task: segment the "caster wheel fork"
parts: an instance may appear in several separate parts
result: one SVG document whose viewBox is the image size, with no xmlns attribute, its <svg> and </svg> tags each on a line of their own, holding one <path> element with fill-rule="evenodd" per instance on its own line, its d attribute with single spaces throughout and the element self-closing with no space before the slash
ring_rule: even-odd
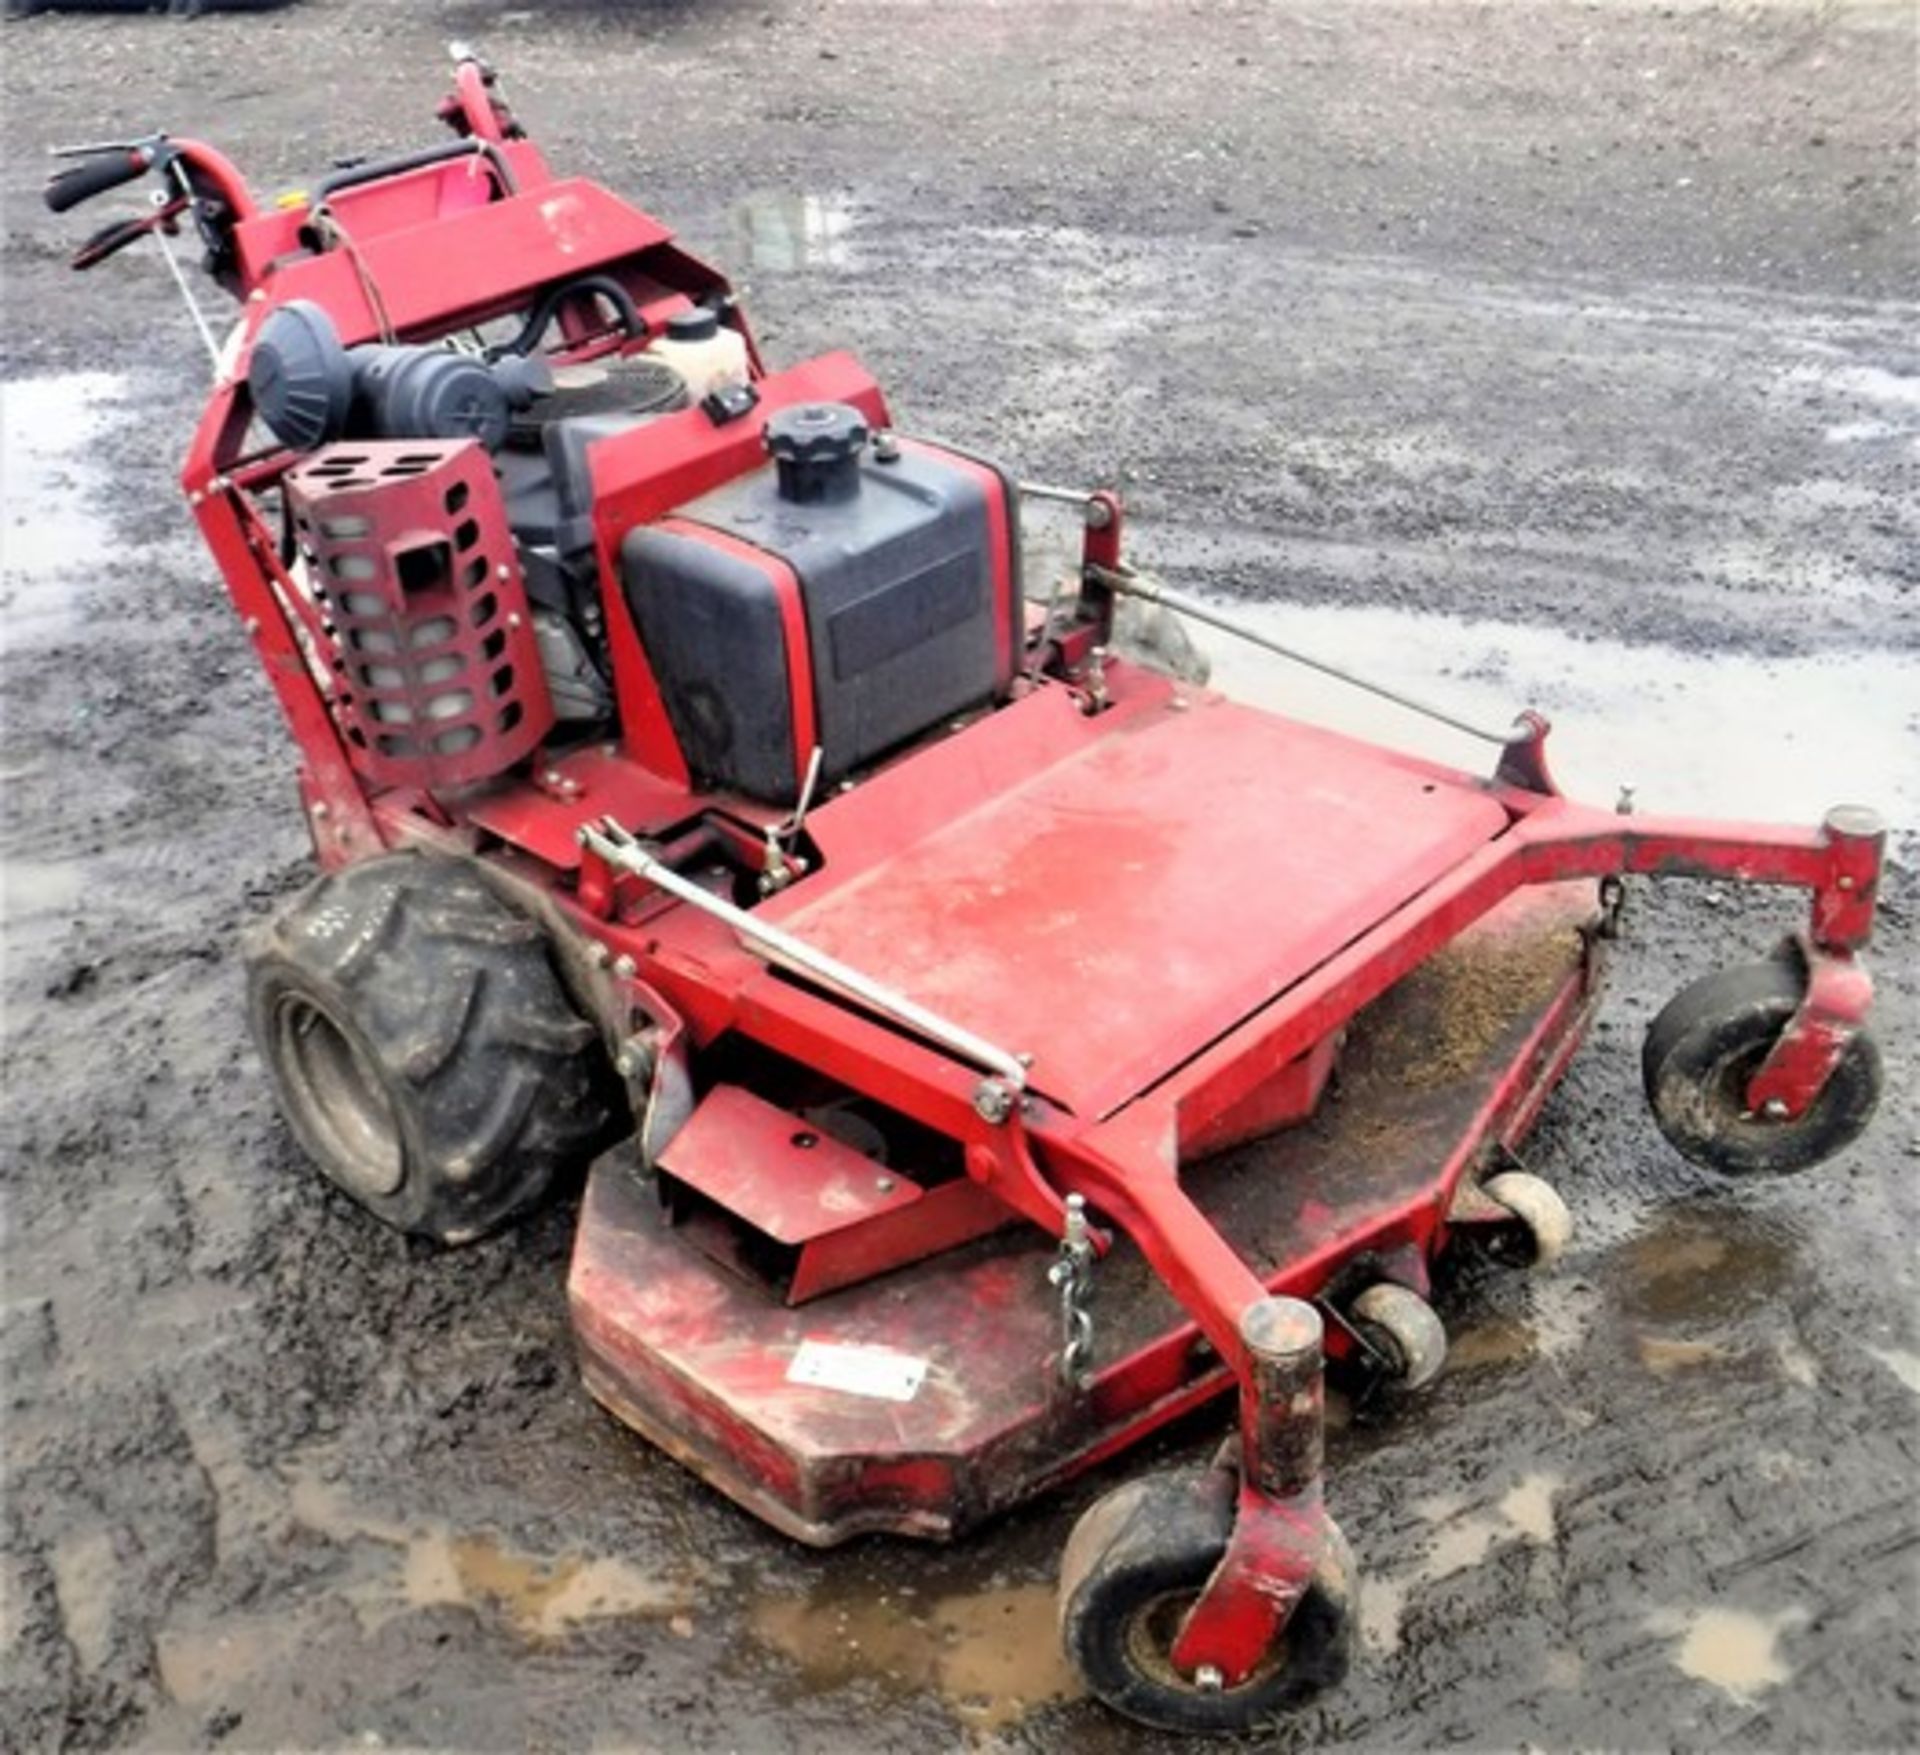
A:
<svg viewBox="0 0 1920 1755">
<path fill-rule="evenodd" d="M 1243 1733 L 1306 1703 L 1341 1680 L 1349 1665 L 1356 1614 L 1353 1557 L 1321 1500 L 1321 1324 L 1316 1310 L 1295 1300 L 1270 1297 L 1251 1307 L 1241 1325 L 1250 1368 L 1242 1389 L 1241 1471 L 1223 1467 L 1163 1473 L 1128 1483 L 1095 1504 L 1077 1524 L 1063 1558 L 1060 1585 L 1061 1637 L 1093 1694 L 1121 1713 L 1158 1728 L 1187 1733 Z"/>
</svg>

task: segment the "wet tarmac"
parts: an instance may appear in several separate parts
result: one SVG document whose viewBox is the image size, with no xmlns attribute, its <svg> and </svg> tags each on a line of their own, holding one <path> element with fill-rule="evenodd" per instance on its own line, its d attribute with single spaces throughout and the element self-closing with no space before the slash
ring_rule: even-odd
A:
<svg viewBox="0 0 1920 1755">
<path fill-rule="evenodd" d="M 1639 1031 L 1681 980 L 1767 949 L 1798 909 L 1726 886 L 1634 890 L 1610 1009 L 1544 1118 L 1529 1159 L 1573 1205 L 1577 1243 L 1552 1276 L 1470 1270 L 1446 1289 L 1450 1367 L 1424 1398 L 1333 1402 L 1329 1497 L 1363 1564 L 1360 1661 L 1345 1690 L 1273 1734 L 1274 1748 L 1905 1748 L 1920 1743 L 1916 1107 L 1920 647 L 1912 599 L 1920 357 L 1883 175 L 1902 131 L 1913 23 L 1901 8 L 1424 8 L 1191 11 L 1155 82 L 1089 20 L 891 9 L 429 5 L 403 26 L 373 0 L 316 1 L 263 23 L 43 20 L 8 28 L 7 98 L 21 139 L 87 137 L 122 111 L 223 139 L 275 186 L 426 113 L 445 28 L 485 29 L 548 151 L 652 202 L 742 276 L 776 358 L 852 343 L 889 383 L 900 417 L 1051 480 L 1123 479 L 1143 563 L 1301 645 L 1482 717 L 1544 708 L 1564 783 L 1605 803 L 1630 782 L 1643 809 L 1798 816 L 1856 797 L 1891 815 L 1896 858 L 1876 960 L 1890 1093 L 1873 1135 L 1835 1166 L 1789 1183 L 1736 1189 L 1685 1167 L 1658 1144 L 1637 1092 Z M 947 1550 L 872 1540 L 816 1555 L 775 1537 L 598 1413 L 573 1379 L 562 1299 L 568 1202 L 509 1237 L 443 1256 L 381 1233 L 308 1174 L 272 1109 L 239 1012 L 238 931 L 310 875 L 279 721 L 181 510 L 173 481 L 205 363 L 155 263 L 66 276 L 64 227 L 28 204 L 37 164 L 7 171 L 0 752 L 6 1090 L 0 1708 L 6 1746 L 1128 1750 L 1166 1747 L 1084 1700 L 1054 1645 L 1052 1579 L 1071 1519 L 1130 1469 L 1206 1453 L 1204 1420 Z M 1208 637 L 1218 679 L 1235 692 L 1464 761 L 1479 752 Z"/>
</svg>

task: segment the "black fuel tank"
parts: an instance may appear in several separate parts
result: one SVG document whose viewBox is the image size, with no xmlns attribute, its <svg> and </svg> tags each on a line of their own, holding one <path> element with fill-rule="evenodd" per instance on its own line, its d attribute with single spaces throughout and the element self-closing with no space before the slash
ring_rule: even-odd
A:
<svg viewBox="0 0 1920 1755">
<path fill-rule="evenodd" d="M 795 797 L 810 753 L 794 707 L 797 688 L 809 691 L 825 777 L 831 780 L 1007 688 L 1020 636 L 1012 493 L 1004 477 L 992 468 L 918 441 L 872 443 L 855 411 L 835 404 L 784 410 L 769 423 L 769 464 L 676 510 L 666 525 L 636 528 L 620 548 L 624 592 L 689 765 L 706 784 L 784 803 Z M 786 638 L 794 618 L 805 631 L 797 665 Z M 800 617 L 782 600 L 798 589 Z"/>
</svg>

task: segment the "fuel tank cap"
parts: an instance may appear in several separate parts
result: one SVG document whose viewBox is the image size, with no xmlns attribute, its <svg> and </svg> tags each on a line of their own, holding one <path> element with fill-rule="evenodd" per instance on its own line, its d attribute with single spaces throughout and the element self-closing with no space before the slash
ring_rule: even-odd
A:
<svg viewBox="0 0 1920 1755">
<path fill-rule="evenodd" d="M 798 503 L 840 500 L 854 496 L 860 489 L 859 457 L 869 435 L 868 423 L 856 408 L 842 403 L 809 403 L 778 410 L 767 419 L 765 444 L 777 467 L 779 491 L 783 498 Z"/>
</svg>

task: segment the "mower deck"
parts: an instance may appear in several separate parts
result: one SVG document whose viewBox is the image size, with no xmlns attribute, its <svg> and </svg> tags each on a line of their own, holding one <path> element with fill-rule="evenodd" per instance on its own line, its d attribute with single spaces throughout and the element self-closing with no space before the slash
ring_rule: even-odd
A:
<svg viewBox="0 0 1920 1755">
<path fill-rule="evenodd" d="M 765 906 L 765 914 L 808 942 L 990 1040 L 1032 1054 L 1030 1086 L 1080 1117 L 1104 1117 L 1206 1046 L 1507 828 L 1510 818 L 1492 796 L 1363 744 L 1209 694 L 1144 679 L 1112 711 L 1089 721 L 1056 691 L 1011 710 L 1012 721 L 1032 724 L 1027 756 L 1047 763 L 844 882 L 831 850 L 824 873 Z M 871 782 L 876 791 L 926 784 L 912 762 Z M 825 845 L 833 835 L 831 810 L 820 812 L 817 831 Z"/>
<path fill-rule="evenodd" d="M 623 1147 L 597 1162 L 586 1193 L 569 1290 L 586 1386 L 613 1413 L 759 1515 L 800 1540 L 827 1546 L 872 1529 L 944 1539 L 1114 1452 L 1233 1384 L 1136 1249 L 1122 1237 L 1095 1272 L 1095 1381 L 1083 1394 L 1058 1388 L 1059 1308 L 1047 1276 L 1054 1245 L 1024 1225 L 793 1309 L 678 1238 Z M 1591 959 L 1592 887 L 1582 882 L 1522 892 L 1359 1016 L 1347 1036 L 1337 1083 L 1309 1122 L 1194 1165 L 1182 1179 L 1197 1204 L 1271 1288 L 1312 1297 L 1326 1288 L 1326 1262 L 1395 1257 L 1409 1203 L 1447 1211 L 1463 1173 L 1490 1151 L 1518 1143 L 1583 1032 L 1596 992 Z M 804 1342 L 883 1351 L 865 1359 L 883 1388 L 890 1361 L 925 1361 L 924 1378 L 908 1400 L 791 1382 L 788 1375 Z M 862 1355 L 841 1358 L 858 1377 Z"/>
</svg>

